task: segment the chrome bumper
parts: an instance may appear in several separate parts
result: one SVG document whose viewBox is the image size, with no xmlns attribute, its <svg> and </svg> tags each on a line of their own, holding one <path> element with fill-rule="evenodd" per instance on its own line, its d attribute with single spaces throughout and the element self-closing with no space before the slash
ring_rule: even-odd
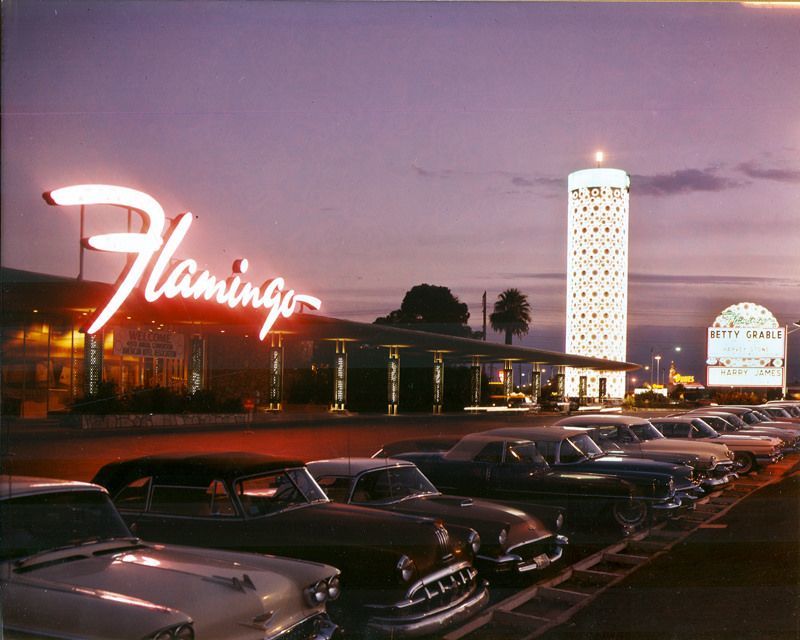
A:
<svg viewBox="0 0 800 640">
<path fill-rule="evenodd" d="M 759 456 L 755 456 L 756 461 L 760 464 L 773 464 L 781 461 L 784 457 L 782 453 L 777 453 L 773 454 Z"/>
<path fill-rule="evenodd" d="M 654 510 L 659 517 L 668 517 L 672 515 L 680 509 L 682 505 L 681 499 L 676 496 L 665 502 L 653 504 L 649 507 Z"/>
<path fill-rule="evenodd" d="M 323 613 L 306 619 L 287 629 L 274 638 L 280 640 L 299 637 L 307 638 L 310 640 L 332 640 L 341 638 L 341 633 L 339 628 L 327 615 Z"/>
<path fill-rule="evenodd" d="M 557 535 L 554 538 L 554 550 L 550 553 L 545 553 L 538 555 L 532 559 L 526 560 L 517 554 L 509 553 L 499 557 L 477 556 L 476 560 L 488 566 L 490 572 L 501 573 L 515 571 L 521 573 L 544 569 L 561 559 L 563 555 L 563 546 L 569 543 L 567 536 Z"/>
</svg>

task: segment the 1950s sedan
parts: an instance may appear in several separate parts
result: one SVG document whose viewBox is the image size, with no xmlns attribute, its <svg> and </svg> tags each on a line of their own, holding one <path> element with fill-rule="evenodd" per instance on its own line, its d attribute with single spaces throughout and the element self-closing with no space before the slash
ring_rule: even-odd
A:
<svg viewBox="0 0 800 640">
<path fill-rule="evenodd" d="M 738 464 L 734 462 L 734 456 L 727 446 L 719 444 L 670 440 L 664 437 L 646 418 L 620 415 L 596 415 L 590 414 L 565 418 L 557 422 L 557 426 L 581 427 L 588 430 L 601 448 L 605 448 L 605 443 L 612 443 L 620 448 L 629 456 L 647 458 L 681 464 L 689 464 L 694 468 L 696 477 L 700 482 L 702 488 L 708 491 L 718 490 L 736 479 Z"/>
<path fill-rule="evenodd" d="M 147 543 L 133 536 L 120 517 L 103 488 L 90 484 L 42 478 L 0 476 L 0 599 L 3 636 L 9 638 L 180 640 L 219 638 L 260 640 L 298 638 L 324 640 L 339 634 L 325 612 L 326 601 L 339 595 L 339 571 L 330 566 L 297 560 Z"/>
<path fill-rule="evenodd" d="M 473 551 L 468 542 L 457 544 L 439 521 L 389 513 L 374 509 L 332 503 L 301 462 L 252 453 L 215 453 L 207 454 L 166 454 L 113 463 L 101 468 L 94 480 L 107 487 L 121 514 L 138 535 L 146 539 L 273 554 L 334 564 L 341 570 L 342 597 L 332 615 L 338 613 L 359 629 L 390 634 L 396 637 L 427 634 L 468 618 L 488 601 L 488 592 L 472 563 Z M 358 612 L 352 620 L 349 612 Z"/>
<path fill-rule="evenodd" d="M 530 439 L 485 432 L 465 435 L 448 451 L 395 453 L 395 457 L 412 461 L 441 489 L 471 496 L 522 502 L 563 505 L 567 508 L 567 520 L 583 528 L 593 527 L 605 519 L 615 523 L 626 532 L 644 524 L 652 513 L 666 514 L 678 510 L 682 504 L 676 499 L 673 482 L 627 479 L 609 473 L 574 472 L 552 469 Z M 386 449 L 396 451 L 394 445 L 387 445 Z"/>
<path fill-rule="evenodd" d="M 341 458 L 307 463 L 307 467 L 332 500 L 382 509 L 400 513 L 441 518 L 449 529 L 453 524 L 474 528 L 480 535 L 482 544 L 474 562 L 481 573 L 497 576 L 509 576 L 532 573 L 547 567 L 561 558 L 567 539 L 557 533 L 563 523 L 562 510 L 555 508 L 538 508 L 536 515 L 514 507 L 490 501 L 442 494 L 413 463 L 401 460 L 365 458 Z"/>
</svg>

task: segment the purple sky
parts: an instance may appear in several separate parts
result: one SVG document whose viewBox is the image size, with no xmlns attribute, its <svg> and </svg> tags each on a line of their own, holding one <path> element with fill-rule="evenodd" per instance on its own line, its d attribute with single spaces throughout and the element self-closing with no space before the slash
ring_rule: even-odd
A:
<svg viewBox="0 0 800 640">
<path fill-rule="evenodd" d="M 2 265 L 64 275 L 77 274 L 77 208 L 47 207 L 40 193 L 57 187 L 86 182 L 118 184 L 143 190 L 161 202 L 169 216 L 189 209 L 199 216 L 180 252 L 217 274 L 227 275 L 233 258 L 248 257 L 253 281 L 282 274 L 293 287 L 322 297 L 326 315 L 369 321 L 398 307 L 405 291 L 421 282 L 447 286 L 469 307 L 478 329 L 482 291 L 492 300 L 508 286 L 527 292 L 534 308 L 534 327 L 522 344 L 563 350 L 568 172 L 592 166 L 594 150 L 605 149 L 608 165 L 631 173 L 629 360 L 649 361 L 650 353 L 683 344 L 684 370 L 703 375 L 705 329 L 727 305 L 746 300 L 768 307 L 783 325 L 800 319 L 800 10 L 755 8 L 731 4 L 348 3 L 188 2 L 3 2 L 2 111 Z M 88 233 L 124 230 L 124 213 L 94 207 L 89 214 Z M 122 263 L 94 253 L 87 255 L 86 277 L 113 281 Z M 800 369 L 800 333 L 792 336 L 790 365 Z"/>
</svg>

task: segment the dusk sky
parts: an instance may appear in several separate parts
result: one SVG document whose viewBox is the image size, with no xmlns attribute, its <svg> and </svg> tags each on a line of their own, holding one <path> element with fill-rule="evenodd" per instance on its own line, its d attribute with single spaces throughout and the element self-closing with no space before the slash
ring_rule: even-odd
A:
<svg viewBox="0 0 800 640">
<path fill-rule="evenodd" d="M 718 4 L 182 2 L 39 2 L 3 1 L 2 113 L 2 265 L 71 277 L 78 273 L 79 209 L 47 206 L 41 192 L 72 184 L 103 183 L 134 187 L 155 197 L 170 216 L 189 209 L 198 216 L 179 255 L 225 277 L 234 258 L 248 257 L 253 282 L 282 274 L 290 286 L 322 298 L 324 315 L 370 322 L 398 307 L 406 290 L 421 282 L 445 286 L 470 306 L 472 328 L 480 328 L 483 290 L 491 303 L 501 290 L 514 286 L 528 295 L 534 310 L 533 328 L 521 344 L 563 351 L 566 282 L 567 174 L 594 165 L 594 151 L 604 149 L 608 165 L 631 174 L 628 360 L 649 363 L 651 349 L 664 353 L 680 343 L 685 371 L 703 377 L 705 329 L 727 305 L 747 300 L 765 306 L 785 325 L 800 318 L 800 9 Z M 125 230 L 125 213 L 93 206 L 89 211 L 87 234 Z M 114 281 L 123 260 L 87 253 L 86 278 Z M 800 332 L 791 336 L 790 378 L 800 377 Z"/>
</svg>

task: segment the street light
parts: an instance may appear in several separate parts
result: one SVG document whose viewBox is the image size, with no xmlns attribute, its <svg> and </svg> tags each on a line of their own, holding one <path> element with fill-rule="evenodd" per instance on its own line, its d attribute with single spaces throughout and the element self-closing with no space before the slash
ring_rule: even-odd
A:
<svg viewBox="0 0 800 640">
<path fill-rule="evenodd" d="M 660 361 L 663 357 L 659 354 L 654 357 L 656 364 L 656 384 L 660 386 Z"/>
</svg>

